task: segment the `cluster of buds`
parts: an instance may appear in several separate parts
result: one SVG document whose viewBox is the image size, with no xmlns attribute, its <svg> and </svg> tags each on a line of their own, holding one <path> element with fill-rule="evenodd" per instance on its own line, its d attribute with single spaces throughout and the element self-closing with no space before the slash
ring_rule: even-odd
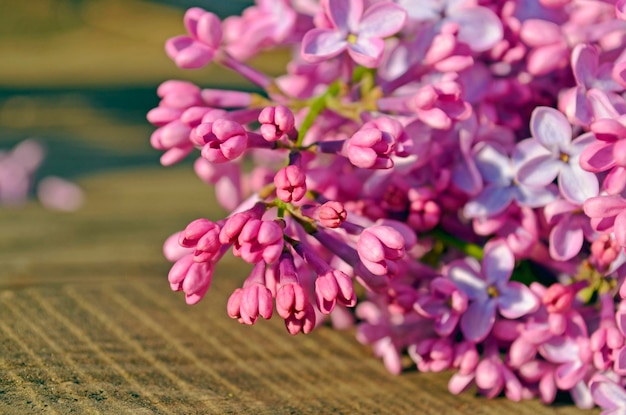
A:
<svg viewBox="0 0 626 415">
<path fill-rule="evenodd" d="M 391 373 L 400 373 L 405 352 L 421 372 L 455 370 L 448 389 L 457 394 L 474 385 L 487 398 L 503 394 L 513 401 L 534 397 L 551 404 L 559 391 L 569 393 L 581 409 L 599 405 L 614 414 L 626 409 L 626 156 L 626 3 L 595 0 L 427 0 L 423 1 L 359 0 L 260 0 L 241 14 L 222 21 L 210 12 L 194 7 L 184 15 L 188 34 L 168 40 L 165 51 L 180 68 L 200 68 L 212 62 L 234 70 L 259 87 L 253 92 L 205 89 L 184 81 L 167 81 L 157 89 L 162 102 L 147 117 L 157 128 L 150 143 L 163 152 L 162 163 L 169 166 L 195 153 L 195 171 L 202 180 L 215 186 L 218 202 L 234 213 L 216 222 L 198 218 L 165 242 L 165 254 L 174 264 L 168 276 L 172 290 L 183 291 L 192 305 L 206 294 L 221 256 L 230 250 L 254 269 L 228 301 L 227 315 L 248 326 L 278 314 L 291 334 L 308 333 L 328 319 L 336 327 L 355 325 L 359 342 L 371 345 Z M 275 47 L 294 53 L 283 75 L 273 78 L 249 66 L 245 61 Z"/>
</svg>

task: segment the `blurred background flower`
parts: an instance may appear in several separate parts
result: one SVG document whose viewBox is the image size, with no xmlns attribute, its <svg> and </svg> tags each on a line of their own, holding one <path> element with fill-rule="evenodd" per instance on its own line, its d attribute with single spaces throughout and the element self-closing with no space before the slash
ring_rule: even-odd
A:
<svg viewBox="0 0 626 415">
<path fill-rule="evenodd" d="M 180 71 L 164 53 L 164 40 L 180 32 L 183 10 L 194 5 L 213 10 L 221 17 L 239 12 L 252 2 L 242 0 L 216 1 L 158 0 L 39 0 L 35 2 L 0 2 L 0 53 L 3 57 L 0 69 L 0 175 L 0 206 L 22 206 L 26 196 L 39 196 L 44 207 L 63 210 L 73 210 L 82 204 L 81 190 L 74 183 L 82 177 L 113 169 L 157 166 L 159 154 L 149 146 L 149 137 L 154 128 L 146 121 L 145 114 L 158 103 L 156 87 L 166 79 L 187 79 L 203 86 L 227 85 L 245 87 L 245 81 L 223 69 L 213 67 L 198 71 Z M 30 161 L 11 156 L 21 148 Z M 59 176 L 45 182 L 43 188 L 38 189 L 39 183 L 48 176 Z M 36 136 L 25 145 L 19 143 Z"/>
</svg>

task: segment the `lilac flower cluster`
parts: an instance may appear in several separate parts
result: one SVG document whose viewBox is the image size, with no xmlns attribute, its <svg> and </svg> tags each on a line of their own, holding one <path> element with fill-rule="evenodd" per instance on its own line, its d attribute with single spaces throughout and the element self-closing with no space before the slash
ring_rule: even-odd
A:
<svg viewBox="0 0 626 415">
<path fill-rule="evenodd" d="M 158 128 L 151 137 L 152 146 L 163 151 L 162 164 L 171 165 L 195 153 L 195 171 L 202 180 L 215 186 L 218 201 L 233 213 L 221 220 L 197 219 L 165 242 L 164 253 L 173 264 L 168 278 L 172 289 L 183 292 L 191 305 L 205 296 L 220 258 L 228 251 L 254 266 L 250 275 L 228 300 L 227 314 L 245 325 L 279 314 L 290 334 L 308 333 L 328 318 L 336 328 L 356 324 L 358 341 L 370 345 L 391 373 L 401 373 L 406 352 L 421 372 L 454 370 L 448 389 L 457 394 L 474 385 L 485 397 L 505 396 L 514 401 L 535 397 L 551 404 L 558 391 L 568 392 L 579 407 L 601 406 L 609 413 L 622 413 L 626 407 L 626 46 L 626 1 L 588 0 L 259 0 L 240 15 L 220 21 L 213 13 L 194 7 L 186 12 L 187 34 L 166 41 L 166 52 L 180 68 L 200 68 L 212 62 L 234 70 L 258 86 L 258 92 L 204 89 L 185 81 L 167 81 L 157 89 L 161 102 L 147 117 Z M 279 48 L 292 56 L 284 74 L 272 79 L 245 62 L 267 50 Z"/>
</svg>

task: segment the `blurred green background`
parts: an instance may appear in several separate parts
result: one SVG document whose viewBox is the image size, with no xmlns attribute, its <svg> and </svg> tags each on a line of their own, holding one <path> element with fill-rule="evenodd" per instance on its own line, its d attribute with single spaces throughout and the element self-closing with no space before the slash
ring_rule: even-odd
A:
<svg viewBox="0 0 626 415">
<path fill-rule="evenodd" d="M 146 112 L 158 104 L 155 88 L 166 79 L 188 79 L 202 86 L 245 88 L 246 84 L 236 75 L 214 67 L 192 71 L 179 70 L 165 55 L 163 45 L 167 38 L 184 33 L 182 18 L 186 7 L 197 6 L 213 11 L 222 17 L 239 12 L 252 2 L 243 0 L 166 0 L 158 1 L 136 0 L 0 0 L 0 149 L 7 149 L 25 138 L 36 137 L 46 145 L 48 156 L 38 174 L 39 178 L 50 174 L 73 179 L 105 170 L 158 164 L 159 152 L 150 148 L 148 140 L 153 128 L 145 119 Z M 255 65 L 268 70 L 271 62 L 257 61 Z"/>
</svg>

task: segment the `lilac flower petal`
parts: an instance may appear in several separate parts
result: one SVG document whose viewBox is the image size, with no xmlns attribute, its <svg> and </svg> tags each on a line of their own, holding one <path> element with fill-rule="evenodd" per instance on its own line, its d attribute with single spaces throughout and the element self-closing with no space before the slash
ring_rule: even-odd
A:
<svg viewBox="0 0 626 415">
<path fill-rule="evenodd" d="M 579 205 L 570 202 L 563 199 L 558 199 L 548 205 L 544 209 L 544 215 L 549 224 L 557 215 L 571 213 L 579 209 Z"/>
<path fill-rule="evenodd" d="M 464 158 L 464 162 L 457 163 L 453 166 L 452 177 L 452 182 L 461 190 L 469 195 L 477 195 L 481 190 L 483 185 L 482 181 L 482 177 L 476 166 L 474 161 L 470 157 Z"/>
<path fill-rule="evenodd" d="M 577 158 L 589 145 L 597 141 L 594 132 L 588 132 L 583 134 L 582 134 L 572 141 L 568 148 L 567 154 L 571 163 L 573 158 Z"/>
<path fill-rule="evenodd" d="M 514 187 L 501 187 L 495 184 L 487 185 L 480 194 L 465 204 L 463 211 L 463 215 L 469 218 L 473 218 L 489 216 L 494 216 L 504 211 L 514 199 L 515 189 Z"/>
<path fill-rule="evenodd" d="M 478 270 L 478 264 L 474 262 L 472 267 L 468 261 L 455 261 L 451 263 L 448 269 L 447 276 L 456 286 L 459 290 L 467 294 L 468 298 L 474 300 L 486 300 L 487 296 L 486 292 L 487 286 L 486 282 L 481 277 Z"/>
<path fill-rule="evenodd" d="M 626 210 L 621 211 L 615 218 L 614 227 L 614 232 L 616 241 L 622 246 L 626 246 Z"/>
<path fill-rule="evenodd" d="M 544 358 L 553 363 L 560 364 L 566 363 L 577 356 L 579 351 L 579 346 L 573 338 L 569 337 L 556 337 L 552 336 L 552 338 L 545 341 L 541 344 L 540 349 L 541 354 Z"/>
<path fill-rule="evenodd" d="M 490 10 L 484 7 L 470 7 L 460 9 L 452 15 L 448 16 L 447 20 L 459 24 L 459 29 L 458 38 L 461 42 L 465 43 L 475 52 L 480 52 L 485 51 L 491 48 L 503 38 L 503 28 L 500 19 Z"/>
<path fill-rule="evenodd" d="M 357 31 L 358 35 L 368 38 L 370 37 L 383 38 L 393 35 L 402 29 L 406 21 L 407 14 L 403 8 L 393 3 L 387 2 L 382 2 L 373 5 L 367 9 L 361 20 Z"/>
<path fill-rule="evenodd" d="M 558 195 L 558 191 L 556 186 L 551 185 L 541 188 L 532 188 L 521 184 L 514 188 L 516 190 L 515 194 L 515 198 L 520 206 L 523 206 L 532 208 L 543 207 L 554 201 Z"/>
<path fill-rule="evenodd" d="M 180 50 L 174 59 L 173 59 L 177 66 L 184 69 L 198 69 L 208 64 L 214 58 L 215 51 L 204 45 L 198 42 L 194 42 L 187 47 Z"/>
<path fill-rule="evenodd" d="M 558 367 L 555 373 L 556 377 L 556 381 L 557 387 L 563 390 L 567 390 L 573 388 L 579 381 L 583 379 L 584 375 L 587 373 L 588 369 L 587 365 L 581 364 L 583 363 L 577 360 L 575 361 L 571 361 L 561 365 Z"/>
<path fill-rule="evenodd" d="M 533 112 L 531 116 L 530 126 L 532 135 L 548 149 L 557 154 L 567 149 L 571 141 L 572 129 L 570 124 L 564 114 L 553 108 L 549 107 L 537 107 Z"/>
<path fill-rule="evenodd" d="M 605 179 L 603 182 L 603 186 L 608 194 L 617 194 L 622 192 L 626 186 L 626 168 L 622 167 L 616 167 L 609 172 L 605 177 Z"/>
<path fill-rule="evenodd" d="M 584 236 L 582 228 L 575 221 L 571 220 L 560 220 L 551 231 L 549 239 L 550 245 L 549 250 L 550 256 L 554 259 L 561 261 L 566 261 L 572 258 L 579 253 L 584 241 Z"/>
<path fill-rule="evenodd" d="M 530 289 L 530 288 L 518 282 L 513 281 L 508 284 L 505 289 L 501 289 L 500 295 L 497 300 L 500 314 L 506 318 L 511 319 L 516 319 L 536 310 L 539 305 L 539 300 Z"/>
<path fill-rule="evenodd" d="M 340 31 L 344 32 L 355 32 L 363 13 L 364 4 L 363 0 L 333 0 L 327 2 L 327 11 L 331 20 Z"/>
<path fill-rule="evenodd" d="M 596 77 L 596 74 L 598 70 L 598 64 L 599 56 L 598 51 L 594 46 L 586 44 L 579 44 L 572 50 L 572 67 L 576 81 L 580 85 L 589 88 Z"/>
<path fill-rule="evenodd" d="M 592 106 L 587 98 L 587 94 L 586 90 L 582 87 L 579 86 L 574 89 L 573 99 L 571 103 L 573 106 L 573 117 L 576 122 L 581 124 L 587 126 L 593 121 L 594 115 L 592 110 Z"/>
<path fill-rule="evenodd" d="M 579 161 L 583 169 L 593 172 L 600 172 L 605 171 L 615 166 L 616 162 L 613 154 L 613 150 L 615 143 L 602 141 L 599 140 L 589 144 L 580 155 Z"/>
<path fill-rule="evenodd" d="M 576 163 L 563 165 L 558 178 L 560 192 L 565 198 L 574 203 L 582 204 L 589 198 L 597 196 L 599 192 L 599 185 L 598 180 L 595 174 L 584 170 Z"/>
<path fill-rule="evenodd" d="M 538 157 L 543 156 L 552 155 L 552 153 L 547 149 L 537 140 L 533 138 L 528 138 L 517 143 L 511 157 L 513 162 L 514 167 L 517 168 L 523 164 L 528 160 Z"/>
<path fill-rule="evenodd" d="M 615 409 L 619 408 L 626 411 L 626 390 L 620 385 L 604 377 L 599 376 L 591 379 L 590 388 L 593 399 L 596 404 L 604 409 Z"/>
<path fill-rule="evenodd" d="M 320 62 L 329 59 L 338 55 L 346 49 L 348 43 L 344 36 L 339 32 L 327 29 L 313 29 L 306 33 L 302 41 L 301 53 L 303 58 L 307 61 L 313 63 Z"/>
<path fill-rule="evenodd" d="M 354 61 L 363 66 L 370 68 L 376 68 L 380 63 L 384 49 L 384 41 L 379 38 L 367 38 L 359 37 L 356 43 L 348 43 L 348 52 Z"/>
<path fill-rule="evenodd" d="M 592 88 L 587 93 L 587 97 L 592 108 L 594 119 L 614 118 L 614 119 L 618 118 L 622 113 L 616 109 L 613 103 L 605 91 L 600 90 L 596 88 Z"/>
<path fill-rule="evenodd" d="M 448 386 L 448 390 L 453 394 L 459 394 L 463 392 L 470 387 L 474 378 L 474 373 L 466 374 L 462 374 L 457 372 L 450 378 Z"/>
<path fill-rule="evenodd" d="M 584 211 L 586 215 L 592 218 L 603 218 L 616 216 L 626 208 L 626 201 L 619 196 L 615 195 L 616 196 L 600 196 L 591 198 L 584 203 Z"/>
<path fill-rule="evenodd" d="M 222 37 L 222 28 L 220 19 L 214 14 L 210 12 L 206 12 L 198 19 L 196 28 L 197 32 L 196 35 L 199 40 L 215 50 L 219 48 Z"/>
<path fill-rule="evenodd" d="M 523 42 L 532 48 L 539 47 L 549 44 L 554 44 L 560 42 L 563 38 L 562 27 L 553 22 L 541 19 L 533 19 L 531 18 L 523 22 L 520 32 L 520 37 Z"/>
<path fill-rule="evenodd" d="M 484 257 L 482 263 L 482 271 L 486 278 L 487 285 L 495 284 L 502 287 L 509 279 L 515 265 L 515 259 L 513 254 L 505 243 L 498 242 L 496 243 L 488 243 L 485 247 Z"/>
<path fill-rule="evenodd" d="M 490 145 L 485 145 L 478 151 L 474 157 L 478 169 L 486 182 L 493 183 L 497 183 L 501 185 L 508 185 L 512 182 L 513 176 L 511 163 L 511 159 L 502 152 Z"/>
<path fill-rule="evenodd" d="M 550 156 L 541 156 L 529 160 L 520 166 L 517 174 L 517 178 L 519 182 L 532 187 L 542 187 L 551 183 L 558 175 L 563 165 L 561 161 Z"/>
<path fill-rule="evenodd" d="M 485 301 L 475 301 L 471 303 L 466 311 L 461 318 L 460 326 L 463 334 L 467 340 L 477 343 L 485 339 L 489 333 L 495 321 L 496 302 L 490 299 Z"/>
</svg>

